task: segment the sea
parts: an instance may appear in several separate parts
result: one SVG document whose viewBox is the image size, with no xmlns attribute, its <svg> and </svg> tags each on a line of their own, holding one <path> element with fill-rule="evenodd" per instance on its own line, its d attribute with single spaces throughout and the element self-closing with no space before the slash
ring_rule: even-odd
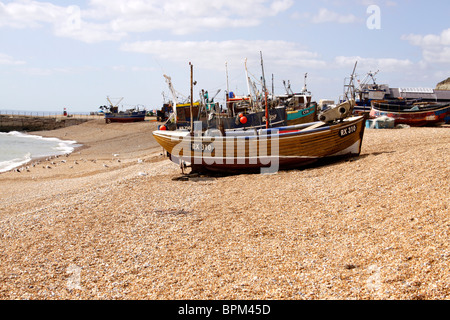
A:
<svg viewBox="0 0 450 320">
<path fill-rule="evenodd" d="M 75 141 L 68 141 L 55 138 L 50 138 L 13 131 L 14 132 L 4 133 L 0 132 L 0 173 L 8 171 L 23 166 L 34 159 L 67 154 L 73 152 L 76 147 L 81 146 Z"/>
</svg>

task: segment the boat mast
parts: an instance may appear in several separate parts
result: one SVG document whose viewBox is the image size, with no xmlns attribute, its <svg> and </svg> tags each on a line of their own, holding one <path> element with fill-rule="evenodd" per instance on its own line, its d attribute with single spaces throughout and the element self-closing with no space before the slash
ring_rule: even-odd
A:
<svg viewBox="0 0 450 320">
<path fill-rule="evenodd" d="M 305 73 L 304 78 L 304 86 L 302 92 L 305 93 L 307 92 L 307 77 L 308 73 Z"/>
<path fill-rule="evenodd" d="M 190 76 L 190 114 L 190 128 L 191 136 L 193 133 L 193 66 L 191 62 L 189 62 L 191 75 Z"/>
<path fill-rule="evenodd" d="M 358 61 L 356 61 L 354 67 L 353 71 L 350 77 L 349 84 L 344 86 L 345 89 L 346 87 L 346 92 L 344 92 L 345 97 L 347 100 L 348 101 L 351 99 L 355 100 L 355 88 L 354 83 L 355 73 Z M 349 99 L 349 95 L 350 93 L 350 97 Z"/>
<path fill-rule="evenodd" d="M 251 96 L 250 85 L 250 80 L 248 75 L 247 62 L 247 58 L 245 58 L 244 66 L 245 66 L 246 79 L 248 92 L 249 97 Z"/>
<path fill-rule="evenodd" d="M 274 74 L 272 74 L 272 98 L 274 95 Z"/>
<path fill-rule="evenodd" d="M 229 88 L 228 75 L 228 71 L 227 62 L 225 62 L 226 74 L 226 79 L 227 91 L 227 95 L 229 92 Z"/>
<path fill-rule="evenodd" d="M 229 107 L 228 98 L 229 100 L 229 86 L 228 75 L 228 71 L 227 62 L 225 62 L 226 74 L 226 87 L 227 85 L 225 101 L 226 104 L 227 112 L 230 112 Z M 231 110 L 233 117 L 234 115 L 234 110 Z"/>
<path fill-rule="evenodd" d="M 261 60 L 262 72 L 263 88 L 265 96 L 265 109 L 266 125 L 266 129 L 269 128 L 269 117 L 268 112 L 267 97 L 267 93 L 265 77 L 264 72 L 264 66 L 263 62 L 262 51 L 260 51 Z"/>
<path fill-rule="evenodd" d="M 119 98 L 118 102 L 115 104 L 114 105 L 111 101 L 111 99 L 108 95 L 107 98 L 107 99 L 110 104 L 111 108 L 113 108 L 118 107 L 118 106 L 123 99 L 125 98 L 121 97 L 123 98 Z"/>
<path fill-rule="evenodd" d="M 176 92 L 171 81 L 171 77 L 168 76 L 164 74 L 165 75 L 163 75 L 166 80 L 167 83 L 170 91 L 171 91 L 173 99 L 174 107 L 173 105 L 172 115 L 168 119 L 173 118 L 175 123 L 177 122 L 177 107 L 178 101 Z"/>
</svg>

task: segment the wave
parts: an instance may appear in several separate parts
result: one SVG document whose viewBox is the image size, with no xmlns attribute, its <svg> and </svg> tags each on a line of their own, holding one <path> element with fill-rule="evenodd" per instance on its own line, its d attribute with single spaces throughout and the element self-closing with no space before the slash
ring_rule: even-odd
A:
<svg viewBox="0 0 450 320">
<path fill-rule="evenodd" d="M 0 162 L 0 173 L 2 172 L 6 172 L 18 167 L 19 167 L 31 161 L 32 160 L 31 153 L 27 153 L 23 158 L 17 158 L 7 161 Z"/>
<path fill-rule="evenodd" d="M 0 135 L 14 136 L 16 137 L 33 139 L 47 141 L 53 141 L 57 142 L 60 141 L 64 143 L 70 144 L 74 144 L 78 143 L 76 141 L 66 140 L 62 140 L 58 138 L 50 137 L 44 137 L 36 135 L 33 135 L 21 132 L 15 131 L 4 133 L 6 132 L 0 132 Z"/>
<path fill-rule="evenodd" d="M 76 141 L 68 140 L 63 140 L 56 138 L 48 137 L 44 137 L 36 135 L 32 135 L 15 131 L 5 133 L 0 133 L 0 148 L 2 151 L 3 155 L 0 160 L 0 173 L 8 171 L 21 166 L 29 162 L 34 159 L 39 158 L 53 156 L 63 155 L 72 153 L 76 147 L 80 146 Z M 2 140 L 4 142 L 3 147 L 1 144 Z"/>
</svg>

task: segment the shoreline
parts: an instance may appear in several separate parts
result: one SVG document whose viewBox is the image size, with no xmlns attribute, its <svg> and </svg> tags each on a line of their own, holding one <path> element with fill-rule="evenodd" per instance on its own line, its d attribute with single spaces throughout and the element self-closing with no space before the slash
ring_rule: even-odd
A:
<svg viewBox="0 0 450 320">
<path fill-rule="evenodd" d="M 71 127 L 36 134 L 77 141 L 84 145 L 67 156 L 42 162 L 27 172 L 8 172 L 0 174 L 0 276 L 0 299 L 73 300 L 134 299 L 142 300 L 213 299 L 304 300 L 333 299 L 344 300 L 413 299 L 438 300 L 450 298 L 449 244 L 450 176 L 450 131 L 445 128 L 366 129 L 360 157 L 305 169 L 281 171 L 273 175 L 248 174 L 202 177 L 181 181 L 181 169 L 167 159 L 151 134 L 158 123 L 110 124 L 94 121 Z"/>
<path fill-rule="evenodd" d="M 56 158 L 67 156 L 72 153 L 79 149 L 80 149 L 84 146 L 75 141 L 71 140 L 65 140 L 56 138 L 62 143 L 73 150 L 69 152 L 66 152 L 58 154 L 53 153 L 43 156 L 33 156 L 31 155 L 29 160 L 24 160 L 22 163 L 18 164 L 11 168 L 3 171 L 0 171 L 0 175 L 4 173 L 13 171 L 16 172 L 21 172 L 25 170 L 28 170 L 30 166 L 34 167 L 40 163 L 45 160 L 50 160 Z M 32 132 L 26 132 L 12 131 L 8 133 L 17 132 L 29 136 L 46 139 L 49 138 L 55 138 L 53 137 L 44 137 L 36 134 Z M 13 160 L 8 160 L 9 162 Z M 52 130 L 48 130 L 51 132 Z"/>
</svg>

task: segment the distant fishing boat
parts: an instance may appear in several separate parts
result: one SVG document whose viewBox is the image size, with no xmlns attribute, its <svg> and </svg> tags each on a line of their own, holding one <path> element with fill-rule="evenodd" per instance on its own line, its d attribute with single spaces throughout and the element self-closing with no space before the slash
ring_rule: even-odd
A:
<svg viewBox="0 0 450 320">
<path fill-rule="evenodd" d="M 144 121 L 146 114 L 146 110 L 139 110 L 139 108 L 128 109 L 125 111 L 119 111 L 119 106 L 118 108 L 119 103 L 124 99 L 120 98 L 118 102 L 115 104 L 112 103 L 110 98 L 108 96 L 107 99 L 110 105 L 108 106 L 103 106 L 99 108 L 103 110 L 106 123 L 119 122 L 125 123 L 126 122 L 135 122 Z"/>
<path fill-rule="evenodd" d="M 202 130 L 213 129 L 219 129 L 227 131 L 254 129 L 266 128 L 266 121 L 265 111 L 261 108 L 255 108 L 250 98 L 246 97 L 236 96 L 231 92 L 226 100 L 227 108 L 227 112 L 221 112 L 219 105 L 214 102 L 214 98 L 210 99 L 206 98 L 192 103 L 192 121 L 202 122 Z M 191 103 L 183 103 L 181 104 L 176 104 L 176 118 L 174 115 L 165 125 L 168 130 L 190 130 L 191 124 Z M 283 106 L 269 109 L 269 127 L 273 127 L 286 125 L 286 110 Z M 204 93 L 205 98 L 208 95 Z M 172 123 L 175 122 L 176 126 Z"/>
<path fill-rule="evenodd" d="M 420 126 L 434 125 L 447 122 L 450 114 L 450 103 L 416 102 L 417 103 L 405 102 L 397 102 L 397 103 L 385 101 L 372 101 L 372 108 L 370 112 L 370 117 L 375 118 L 385 116 L 394 119 L 395 125 L 404 124 L 417 127 Z"/>
<path fill-rule="evenodd" d="M 214 118 L 214 122 L 210 121 L 210 125 L 209 128 L 223 128 L 224 131 L 229 131 L 255 129 L 260 129 L 268 127 L 276 127 L 286 125 L 286 108 L 283 106 L 276 106 L 268 107 L 267 114 L 265 109 L 265 107 L 262 101 L 254 101 L 248 96 L 237 96 L 231 91 L 227 96 L 226 102 L 227 108 L 227 113 Z"/>
<path fill-rule="evenodd" d="M 302 109 L 293 110 L 291 111 L 287 111 L 286 117 L 286 121 L 288 125 L 292 125 L 304 123 L 312 122 L 317 119 L 316 118 L 317 110 L 317 106 L 315 103 L 311 105 Z"/>
<path fill-rule="evenodd" d="M 134 122 L 145 121 L 146 111 L 137 111 L 133 109 L 130 109 L 132 110 L 128 110 L 119 112 L 111 112 L 105 113 L 105 119 L 106 123 L 117 122 Z"/>
<path fill-rule="evenodd" d="M 285 83 L 286 95 L 269 95 L 264 85 L 262 92 L 258 90 L 256 84 L 249 79 L 246 63 L 245 68 L 247 76 L 248 95 L 237 95 L 229 90 L 227 85 L 224 111 L 214 100 L 220 90 L 213 96 L 209 97 L 208 92 L 203 90 L 200 95 L 200 101 L 178 103 L 179 93 L 175 90 L 170 77 L 164 74 L 166 81 L 172 94 L 176 111 L 172 113 L 165 123 L 160 128 L 169 130 L 190 129 L 192 121 L 202 121 L 202 130 L 215 129 L 226 131 L 234 131 L 277 127 L 311 122 L 317 120 L 317 104 L 311 101 L 312 95 L 306 88 L 306 80 L 307 74 L 305 74 L 305 83 L 301 93 L 295 93 Z M 264 70 L 261 54 L 261 64 L 263 74 Z"/>
<path fill-rule="evenodd" d="M 208 172 L 212 171 L 227 172 L 245 172 L 257 170 L 264 172 L 272 172 L 281 169 L 295 168 L 313 163 L 321 159 L 328 158 L 356 156 L 360 154 L 364 132 L 364 116 L 346 117 L 344 114 L 344 118 L 335 117 L 329 118 L 325 116 L 327 120 L 332 119 L 336 120 L 328 122 L 319 121 L 291 126 L 256 130 L 236 131 L 227 131 L 224 136 L 219 130 L 209 130 L 205 132 L 201 130 L 189 131 L 177 131 L 158 130 L 153 132 L 154 139 L 167 151 L 171 160 L 183 167 L 190 166 L 193 172 Z M 346 112 L 351 111 L 353 101 L 349 101 L 337 106 L 337 109 L 346 109 Z"/>
<path fill-rule="evenodd" d="M 368 116 L 371 112 L 373 103 L 377 103 L 377 108 L 384 109 L 384 104 L 388 104 L 397 111 L 403 111 L 402 109 L 412 108 L 412 104 L 417 102 L 418 105 L 435 104 L 445 104 L 450 103 L 450 90 L 444 90 L 429 88 L 424 88 L 420 87 L 416 88 L 406 87 L 392 88 L 387 84 L 377 84 L 374 76 L 380 71 L 373 73 L 371 72 L 367 73 L 364 79 L 360 81 L 358 86 L 355 91 L 355 95 L 356 105 L 354 109 L 354 114 L 364 114 Z M 421 117 L 416 112 L 414 115 L 408 116 L 402 115 L 398 117 L 405 118 L 417 119 Z M 417 123 L 427 123 L 427 121 L 418 120 Z M 430 116 L 431 118 L 435 117 L 432 114 L 424 116 Z M 408 122 L 414 123 L 414 120 Z M 383 105 L 379 105 L 380 101 Z M 441 121 L 440 116 L 438 120 Z"/>
<path fill-rule="evenodd" d="M 300 93 L 294 93 L 290 87 L 290 83 L 288 80 L 287 86 L 285 81 L 283 81 L 286 91 L 286 95 L 280 95 L 275 97 L 278 105 L 286 106 L 286 125 L 294 125 L 304 123 L 312 122 L 317 120 L 317 103 L 312 101 L 312 96 L 311 92 L 307 90 L 307 86 L 306 81 L 307 77 L 307 73 L 305 73 L 304 78 L 304 87 Z"/>
</svg>

